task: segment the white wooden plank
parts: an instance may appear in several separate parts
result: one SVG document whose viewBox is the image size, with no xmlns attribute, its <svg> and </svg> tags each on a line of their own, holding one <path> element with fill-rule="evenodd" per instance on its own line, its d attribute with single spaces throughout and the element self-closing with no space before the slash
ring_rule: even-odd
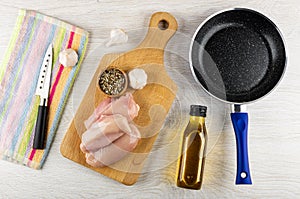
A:
<svg viewBox="0 0 300 199">
<path fill-rule="evenodd" d="M 300 193 L 300 130 L 300 99 L 299 81 L 300 70 L 299 63 L 300 45 L 299 41 L 300 31 L 300 2 L 295 0 L 268 0 L 240 1 L 230 0 L 226 1 L 216 0 L 206 1 L 202 0 L 148 1 L 129 0 L 125 1 L 118 0 L 114 1 L 105 0 L 91 1 L 80 0 L 76 1 L 40 1 L 36 0 L 26 1 L 17 0 L 13 1 L 4 0 L 0 1 L 0 58 L 2 58 L 11 35 L 19 8 L 33 9 L 77 25 L 92 33 L 87 55 L 95 49 L 102 48 L 101 44 L 106 40 L 112 28 L 122 28 L 130 32 L 147 27 L 149 18 L 154 11 L 166 11 L 172 13 L 177 19 L 179 23 L 179 32 L 182 37 L 177 36 L 168 44 L 168 49 L 171 53 L 166 56 L 166 64 L 171 66 L 193 82 L 188 66 L 187 58 L 190 38 L 199 24 L 213 12 L 232 7 L 248 7 L 259 10 L 272 18 L 282 30 L 286 40 L 289 55 L 287 72 L 284 79 L 275 91 L 263 100 L 248 106 L 250 116 L 249 141 L 250 158 L 253 186 L 234 186 L 236 163 L 235 140 L 229 117 L 225 115 L 224 110 L 228 112 L 228 108 L 217 102 L 213 101 L 208 105 L 221 107 L 222 113 L 213 117 L 208 116 L 209 134 L 216 135 L 209 129 L 222 129 L 218 137 L 210 136 L 214 143 L 208 155 L 205 170 L 203 189 L 199 191 L 194 191 L 177 188 L 175 184 L 176 162 L 170 162 L 170 156 L 176 156 L 178 148 L 175 143 L 161 154 L 152 154 L 148 160 L 142 175 L 137 183 L 130 187 L 118 183 L 63 158 L 59 152 L 59 146 L 65 132 L 73 116 L 77 101 L 71 98 L 79 95 L 74 92 L 86 88 L 85 84 L 76 84 L 71 97 L 68 102 L 49 156 L 43 170 L 37 171 L 4 161 L 0 161 L 0 197 L 5 198 L 26 198 L 30 197 L 61 198 L 189 198 L 298 198 Z M 100 58 L 92 54 L 83 64 L 79 79 L 88 79 Z M 194 102 L 211 102 L 209 98 L 199 89 L 200 99 L 190 98 Z M 158 138 L 154 149 L 162 148 L 167 138 L 161 134 Z M 129 45 L 133 45 L 143 38 L 143 33 L 129 40 Z M 175 53 L 182 57 L 181 62 L 174 62 Z M 176 120 L 176 115 L 170 114 L 169 121 Z M 167 128 L 167 133 L 172 137 L 174 132 Z M 225 126 L 220 122 L 223 118 L 225 122 Z M 103 53 L 109 50 L 103 48 Z"/>
</svg>

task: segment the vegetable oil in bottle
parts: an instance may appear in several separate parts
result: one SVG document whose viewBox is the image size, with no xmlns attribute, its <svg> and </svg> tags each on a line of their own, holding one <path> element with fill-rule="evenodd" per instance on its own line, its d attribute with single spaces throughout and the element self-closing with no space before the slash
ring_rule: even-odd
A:
<svg viewBox="0 0 300 199">
<path fill-rule="evenodd" d="M 179 165 L 177 173 L 177 186 L 179 187 L 191 189 L 200 189 L 202 184 L 203 174 L 205 161 L 205 157 L 207 141 L 207 134 L 205 124 L 205 119 L 206 115 L 207 107 L 198 105 L 190 105 L 190 117 L 189 122 L 183 134 L 181 154 Z"/>
</svg>

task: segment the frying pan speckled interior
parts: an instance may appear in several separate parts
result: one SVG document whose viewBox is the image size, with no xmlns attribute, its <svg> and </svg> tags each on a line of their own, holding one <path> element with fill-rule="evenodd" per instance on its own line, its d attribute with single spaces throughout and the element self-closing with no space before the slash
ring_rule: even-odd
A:
<svg viewBox="0 0 300 199">
<path fill-rule="evenodd" d="M 255 11 L 247 9 L 233 9 L 218 14 L 212 17 L 203 24 L 198 30 L 194 38 L 191 48 L 191 62 L 195 76 L 204 88 L 211 94 L 224 101 L 235 103 L 247 103 L 258 99 L 266 95 L 274 88 L 281 78 L 284 72 L 286 60 L 286 55 L 284 43 L 281 35 L 274 23 L 263 15 Z"/>
<path fill-rule="evenodd" d="M 286 52 L 284 42 L 280 32 L 276 26 L 272 21 L 262 14 L 250 9 L 239 8 L 220 12 L 211 16 L 199 26 L 193 38 L 190 49 L 190 63 L 191 69 L 195 78 L 208 93 L 214 97 L 224 102 L 234 104 L 233 114 L 231 112 L 231 118 L 236 137 L 237 155 L 237 163 L 236 184 L 252 184 L 250 173 L 248 157 L 248 114 L 242 111 L 241 104 L 252 102 L 257 100 L 267 95 L 278 84 L 284 73 L 286 65 Z"/>
</svg>

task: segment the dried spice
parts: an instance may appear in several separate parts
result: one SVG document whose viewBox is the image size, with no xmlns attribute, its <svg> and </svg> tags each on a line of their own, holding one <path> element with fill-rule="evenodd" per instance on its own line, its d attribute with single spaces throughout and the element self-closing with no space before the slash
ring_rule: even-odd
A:
<svg viewBox="0 0 300 199">
<path fill-rule="evenodd" d="M 120 94 L 125 90 L 127 85 L 126 74 L 119 69 L 115 68 L 109 68 L 111 69 L 107 69 L 100 75 L 99 82 L 99 86 L 102 91 L 106 94 L 112 96 L 116 96 Z"/>
</svg>

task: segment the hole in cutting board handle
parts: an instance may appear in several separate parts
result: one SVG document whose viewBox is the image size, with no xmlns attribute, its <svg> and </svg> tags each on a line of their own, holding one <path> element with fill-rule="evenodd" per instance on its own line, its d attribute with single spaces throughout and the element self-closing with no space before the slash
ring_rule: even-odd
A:
<svg viewBox="0 0 300 199">
<path fill-rule="evenodd" d="M 157 12 L 153 14 L 152 14 L 148 28 L 148 32 L 146 36 L 143 41 L 139 44 L 137 48 L 143 48 L 164 49 L 166 45 L 169 40 L 175 33 L 177 29 L 178 25 L 176 19 L 170 14 L 166 12 Z"/>
<path fill-rule="evenodd" d="M 168 21 L 167 21 L 163 19 L 161 20 L 160 20 L 158 24 L 158 28 L 161 30 L 165 30 L 168 29 L 169 25 Z"/>
</svg>

